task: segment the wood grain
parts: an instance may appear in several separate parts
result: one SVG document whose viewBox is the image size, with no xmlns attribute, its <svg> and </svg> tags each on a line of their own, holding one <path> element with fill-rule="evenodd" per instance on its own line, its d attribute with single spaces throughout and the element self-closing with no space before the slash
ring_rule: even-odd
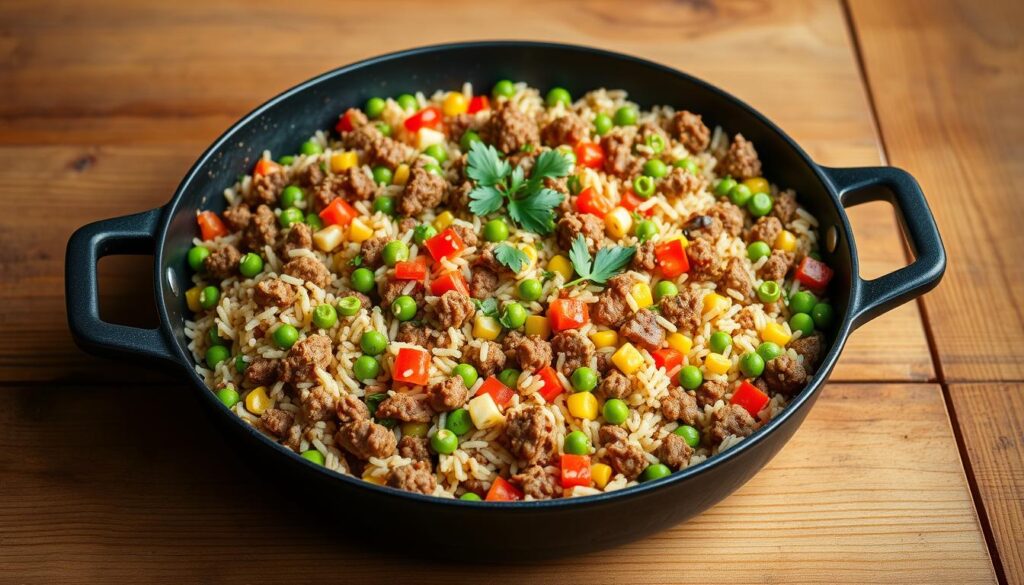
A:
<svg viewBox="0 0 1024 585">
<path fill-rule="evenodd" d="M 610 551 L 527 566 L 472 566 L 398 559 L 408 539 L 368 547 L 353 541 L 339 524 L 322 520 L 300 504 L 301 494 L 288 494 L 238 462 L 206 421 L 188 390 L 181 388 L 87 387 L 11 388 L 7 408 L 0 411 L 0 469 L 4 469 L 0 513 L 0 565 L 24 581 L 96 582 L 135 581 L 143 574 L 147 582 L 312 580 L 341 577 L 347 582 L 636 583 L 641 570 L 648 582 L 671 583 L 715 582 L 734 583 L 876 583 L 882 581 L 924 583 L 993 583 L 994 579 L 939 388 L 933 385 L 829 385 L 797 436 L 769 466 L 731 497 L 697 519 L 646 540 Z M 400 533 L 427 535 L 439 527 L 395 527 Z"/>
</svg>

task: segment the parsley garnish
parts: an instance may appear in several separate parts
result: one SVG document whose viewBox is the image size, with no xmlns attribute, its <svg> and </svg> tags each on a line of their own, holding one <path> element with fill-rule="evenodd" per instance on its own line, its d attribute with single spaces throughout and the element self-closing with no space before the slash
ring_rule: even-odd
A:
<svg viewBox="0 0 1024 585">
<path fill-rule="evenodd" d="M 521 250 L 508 244 L 503 243 L 494 248 L 493 253 L 496 260 L 516 273 L 520 272 L 525 264 L 529 264 L 529 257 Z"/>
<path fill-rule="evenodd" d="M 589 281 L 596 284 L 602 285 L 622 270 L 632 259 L 635 253 L 635 247 L 614 246 L 600 249 L 592 260 L 586 242 L 580 233 L 573 242 L 569 253 L 569 257 L 579 278 L 566 284 L 567 287 L 583 281 Z"/>
<path fill-rule="evenodd" d="M 513 170 L 507 161 L 503 160 L 494 147 L 474 141 L 468 154 L 466 174 L 477 183 L 470 195 L 469 209 L 476 215 L 485 216 L 498 211 L 507 202 L 508 213 L 512 220 L 526 230 L 543 235 L 550 233 L 554 228 L 554 210 L 563 200 L 563 195 L 543 186 L 544 178 L 559 178 L 569 173 L 570 163 L 566 157 L 554 150 L 545 151 L 538 157 L 529 179 L 525 179 L 525 170 L 519 165 Z"/>
<path fill-rule="evenodd" d="M 497 315 L 498 311 L 498 305 L 497 301 L 494 297 L 490 297 L 482 301 L 475 299 L 472 300 L 477 309 L 482 312 L 483 315 L 493 317 Z"/>
</svg>

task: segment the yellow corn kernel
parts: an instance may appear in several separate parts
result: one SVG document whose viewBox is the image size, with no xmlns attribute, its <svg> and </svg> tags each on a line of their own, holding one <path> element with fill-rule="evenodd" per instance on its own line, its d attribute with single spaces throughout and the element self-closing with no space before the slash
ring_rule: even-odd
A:
<svg viewBox="0 0 1024 585">
<path fill-rule="evenodd" d="M 330 225 L 316 232 L 313 236 L 313 243 L 318 249 L 325 252 L 329 252 L 336 248 L 342 241 L 344 233 L 341 227 L 337 225 Z"/>
<path fill-rule="evenodd" d="M 627 342 L 620 347 L 612 356 L 612 361 L 623 374 L 630 375 L 637 371 L 644 363 L 643 357 L 640 353 L 631 343 Z"/>
<path fill-rule="evenodd" d="M 604 489 L 611 477 L 612 471 L 611 467 L 602 463 L 595 463 L 591 465 L 591 478 L 595 486 L 599 489 Z"/>
<path fill-rule="evenodd" d="M 468 102 L 463 94 L 458 92 L 449 92 L 444 99 L 442 106 L 443 113 L 447 116 L 456 116 L 467 111 L 468 107 Z"/>
<path fill-rule="evenodd" d="M 706 356 L 704 363 L 707 370 L 716 374 L 724 374 L 728 372 L 732 362 L 720 354 L 715 353 L 711 353 Z"/>
<path fill-rule="evenodd" d="M 669 335 L 667 338 L 668 345 L 685 356 L 688 355 L 692 347 L 693 343 L 691 338 L 681 333 L 676 332 Z"/>
<path fill-rule="evenodd" d="M 426 437 L 430 427 L 430 423 L 416 422 L 405 422 L 401 424 L 402 436 Z"/>
<path fill-rule="evenodd" d="M 713 312 L 720 313 L 729 307 L 730 303 L 729 299 L 716 293 L 709 293 L 703 297 L 703 314 L 708 314 Z"/>
<path fill-rule="evenodd" d="M 185 295 L 188 308 L 194 313 L 201 311 L 200 298 L 202 294 L 202 287 L 196 286 L 185 291 Z"/>
<path fill-rule="evenodd" d="M 410 168 L 408 164 L 403 163 L 397 167 L 393 175 L 393 184 L 403 186 L 407 183 L 410 172 Z"/>
<path fill-rule="evenodd" d="M 373 468 L 368 465 L 362 477 L 364 481 L 377 485 L 385 485 L 385 481 L 384 476 L 371 475 Z"/>
<path fill-rule="evenodd" d="M 781 347 L 783 347 L 790 341 L 791 336 L 781 324 L 774 322 L 769 322 L 761 331 L 761 336 L 763 341 L 775 343 Z"/>
<path fill-rule="evenodd" d="M 522 247 L 523 253 L 528 257 L 529 261 L 528 265 L 524 267 L 524 270 L 528 270 L 534 267 L 537 261 L 538 257 L 537 251 L 532 245 L 526 245 Z"/>
<path fill-rule="evenodd" d="M 486 393 L 475 397 L 469 401 L 467 408 L 474 425 L 477 429 L 485 429 L 493 427 L 500 424 L 503 420 L 502 415 L 492 396 Z"/>
<path fill-rule="evenodd" d="M 570 260 L 564 256 L 560 255 L 556 255 L 548 261 L 547 269 L 561 275 L 565 281 L 571 280 L 574 270 Z"/>
<path fill-rule="evenodd" d="M 444 211 L 436 217 L 433 223 L 434 227 L 439 231 L 443 231 L 445 229 L 450 226 L 454 219 L 454 217 L 452 213 L 448 211 Z"/>
<path fill-rule="evenodd" d="M 648 284 L 644 282 L 637 282 L 631 289 L 630 294 L 639 307 L 642 309 L 649 307 L 653 304 L 653 298 L 651 290 Z"/>
<path fill-rule="evenodd" d="M 632 226 L 633 220 L 629 211 L 621 207 L 617 207 L 605 215 L 605 226 L 607 234 L 614 239 L 620 239 L 626 236 L 629 232 Z"/>
<path fill-rule="evenodd" d="M 543 339 L 547 339 L 551 333 L 550 323 L 546 317 L 538 315 L 531 315 L 527 317 L 525 324 L 525 332 L 527 336 L 535 335 Z"/>
<path fill-rule="evenodd" d="M 599 406 L 597 399 L 591 392 L 577 392 L 568 396 L 567 405 L 570 414 L 578 418 L 589 420 L 597 419 Z"/>
<path fill-rule="evenodd" d="M 597 331 L 590 334 L 589 337 L 597 349 L 616 346 L 618 342 L 618 335 L 616 331 L 610 330 L 608 331 Z"/>
<path fill-rule="evenodd" d="M 747 186 L 750 189 L 751 193 L 770 193 L 770 186 L 768 181 L 762 177 L 754 177 L 743 181 L 743 184 Z"/>
<path fill-rule="evenodd" d="M 497 319 L 483 315 L 478 315 L 475 320 L 472 333 L 475 338 L 481 339 L 492 340 L 496 339 L 501 332 L 501 326 Z"/>
<path fill-rule="evenodd" d="M 264 386 L 259 386 L 246 395 L 245 400 L 245 408 L 251 413 L 257 415 L 261 415 L 272 405 L 273 401 L 268 395 Z"/>
<path fill-rule="evenodd" d="M 416 148 L 421 151 L 432 145 L 439 144 L 443 145 L 445 143 L 446 139 L 445 135 L 441 132 L 428 128 L 421 128 L 417 131 L 416 140 Z"/>
<path fill-rule="evenodd" d="M 350 241 L 360 243 L 371 238 L 373 235 L 373 230 L 360 219 L 355 217 L 350 224 L 348 230 L 348 237 Z"/>
<path fill-rule="evenodd" d="M 782 230 L 778 235 L 774 243 L 774 248 L 787 252 L 793 252 L 796 250 L 797 242 L 795 235 L 791 232 L 787 230 Z"/>
<path fill-rule="evenodd" d="M 355 151 L 346 151 L 333 154 L 330 160 L 330 165 L 332 173 L 338 173 L 343 172 L 358 164 L 358 157 Z"/>
</svg>

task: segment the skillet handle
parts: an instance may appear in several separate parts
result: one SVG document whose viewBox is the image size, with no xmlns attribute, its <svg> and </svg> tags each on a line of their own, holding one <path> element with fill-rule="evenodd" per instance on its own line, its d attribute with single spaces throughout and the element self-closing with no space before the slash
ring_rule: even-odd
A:
<svg viewBox="0 0 1024 585">
<path fill-rule="evenodd" d="M 902 230 L 907 237 L 915 259 L 910 265 L 873 280 L 863 280 L 857 275 L 852 276 L 860 281 L 860 293 L 851 304 L 853 328 L 857 327 L 894 308 L 933 289 L 942 277 L 946 266 L 946 257 L 940 234 L 924 195 L 917 181 L 906 171 L 892 167 L 845 168 L 822 168 L 837 191 L 842 207 L 851 207 L 867 202 L 881 200 L 889 201 L 896 208 Z"/>
<path fill-rule="evenodd" d="M 86 351 L 103 355 L 133 354 L 173 362 L 174 358 L 170 345 L 160 329 L 146 329 L 104 322 L 100 317 L 99 310 L 97 267 L 98 260 L 106 255 L 125 254 L 142 255 L 154 253 L 155 233 L 162 210 L 158 208 L 140 213 L 91 223 L 77 230 L 69 240 L 66 253 L 65 278 L 66 305 L 70 330 L 76 343 Z"/>
</svg>

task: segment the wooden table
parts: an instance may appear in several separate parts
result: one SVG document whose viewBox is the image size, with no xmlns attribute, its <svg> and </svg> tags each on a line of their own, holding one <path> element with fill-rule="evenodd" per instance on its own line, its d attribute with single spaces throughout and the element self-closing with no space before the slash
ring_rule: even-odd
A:
<svg viewBox="0 0 1024 585">
<path fill-rule="evenodd" d="M 1024 3 L 963 0 L 796 0 L 789 2 L 549 2 L 341 3 L 46 1 L 37 4 L 0 2 L 0 177 L 7 210 L 0 217 L 0 382 L 5 398 L 0 418 L 0 582 L 310 581 L 325 578 L 355 582 L 799 582 L 1024 583 L 1024 316 L 1024 266 L 1015 256 L 1024 246 L 1019 188 L 1024 180 L 1024 45 L 1019 29 Z M 950 266 L 943 284 L 921 302 L 909 304 L 856 331 L 824 394 L 795 438 L 763 472 L 727 500 L 689 523 L 620 549 L 528 566 L 490 566 L 426 563 L 402 555 L 408 540 L 366 546 L 300 504 L 302 493 L 282 493 L 236 458 L 206 421 L 180 377 L 84 355 L 69 340 L 63 306 L 63 246 L 72 230 L 85 222 L 159 206 L 204 146 L 238 117 L 268 97 L 323 70 L 382 52 L 441 41 L 512 37 L 576 42 L 638 54 L 688 71 L 732 91 L 777 122 L 822 163 L 839 166 L 894 164 L 912 171 L 928 194 L 945 239 Z M 148 258 L 111 258 L 100 262 L 105 317 L 135 324 L 153 322 L 152 312 L 137 307 L 150 291 Z M 891 272 L 908 261 L 892 210 L 880 202 L 852 211 L 865 277 Z M 399 526 L 395 534 L 463 538 L 432 526 Z"/>
</svg>

